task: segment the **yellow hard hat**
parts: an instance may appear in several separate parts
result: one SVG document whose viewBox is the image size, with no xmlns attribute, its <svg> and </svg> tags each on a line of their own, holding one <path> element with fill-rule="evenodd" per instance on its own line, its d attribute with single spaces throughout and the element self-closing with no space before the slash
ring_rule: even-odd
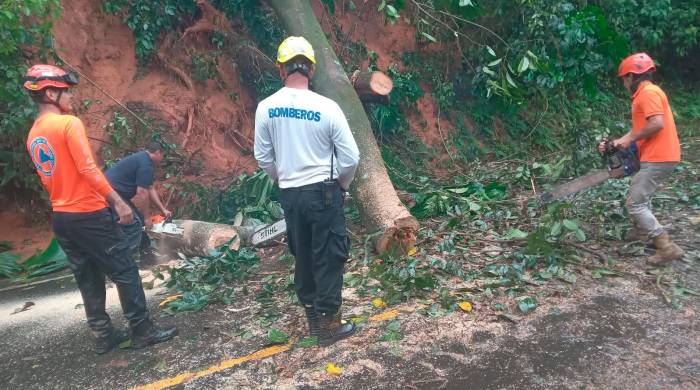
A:
<svg viewBox="0 0 700 390">
<path fill-rule="evenodd" d="M 281 64 L 285 63 L 293 58 L 301 55 L 308 59 L 315 64 L 316 62 L 313 47 L 304 37 L 291 36 L 287 38 L 279 45 L 277 53 L 277 63 Z"/>
</svg>

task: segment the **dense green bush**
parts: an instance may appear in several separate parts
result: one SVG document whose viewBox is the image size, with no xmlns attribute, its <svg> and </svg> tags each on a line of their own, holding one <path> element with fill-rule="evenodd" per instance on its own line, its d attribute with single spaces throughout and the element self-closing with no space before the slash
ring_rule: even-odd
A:
<svg viewBox="0 0 700 390">
<path fill-rule="evenodd" d="M 52 22 L 57 18 L 61 11 L 59 0 L 16 0 L 3 2 L 0 6 L 0 88 L 0 165 L 0 191 L 34 199 L 43 194 L 40 184 L 25 146 L 26 134 L 31 126 L 36 110 L 28 95 L 23 89 L 21 81 L 29 64 L 35 61 L 45 61 L 50 55 Z"/>
</svg>

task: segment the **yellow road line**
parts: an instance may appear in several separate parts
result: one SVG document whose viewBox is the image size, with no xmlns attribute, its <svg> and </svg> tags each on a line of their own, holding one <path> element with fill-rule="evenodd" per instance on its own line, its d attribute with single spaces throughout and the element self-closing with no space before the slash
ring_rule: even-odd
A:
<svg viewBox="0 0 700 390">
<path fill-rule="evenodd" d="M 290 350 L 293 345 L 293 341 L 287 344 L 274 346 L 263 349 L 242 357 L 226 360 L 201 371 L 195 372 L 188 372 L 141 386 L 133 388 L 132 390 L 158 390 L 181 384 L 191 380 L 209 375 L 249 361 L 259 360 Z"/>
<path fill-rule="evenodd" d="M 295 339 L 286 344 L 273 346 L 263 349 L 242 357 L 225 360 L 204 370 L 193 372 L 186 372 L 173 377 L 167 378 L 148 384 L 132 388 L 131 390 L 159 390 L 178 385 L 189 381 L 193 379 L 200 378 L 250 361 L 259 360 L 288 351 L 294 346 Z M 372 322 L 379 322 L 392 319 L 399 315 L 399 311 L 395 309 L 391 309 L 368 318 Z"/>
</svg>

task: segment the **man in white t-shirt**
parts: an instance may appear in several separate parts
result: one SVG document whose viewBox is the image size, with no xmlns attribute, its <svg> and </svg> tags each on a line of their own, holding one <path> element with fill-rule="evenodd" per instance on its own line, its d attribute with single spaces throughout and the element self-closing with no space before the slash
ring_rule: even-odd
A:
<svg viewBox="0 0 700 390">
<path fill-rule="evenodd" d="M 343 112 L 337 103 L 310 90 L 309 83 L 314 73 L 315 58 L 313 48 L 305 38 L 290 36 L 278 47 L 277 62 L 284 87 L 259 103 L 256 111 L 255 128 L 255 157 L 262 169 L 279 184 L 281 204 L 284 210 L 290 251 L 295 257 L 295 289 L 300 302 L 304 306 L 311 336 L 317 336 L 320 346 L 327 346 L 353 333 L 355 325 L 342 320 L 340 309 L 342 301 L 341 292 L 343 281 L 344 264 L 348 257 L 349 243 L 343 209 L 343 195 L 352 181 L 359 159 L 359 151 Z"/>
</svg>

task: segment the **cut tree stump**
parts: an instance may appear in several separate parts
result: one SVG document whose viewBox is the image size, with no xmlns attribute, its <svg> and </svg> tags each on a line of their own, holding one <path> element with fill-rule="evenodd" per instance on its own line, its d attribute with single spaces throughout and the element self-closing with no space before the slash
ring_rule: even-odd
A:
<svg viewBox="0 0 700 390">
<path fill-rule="evenodd" d="M 184 231 L 180 234 L 158 233 L 152 231 L 146 230 L 148 235 L 157 241 L 158 250 L 163 253 L 168 253 L 172 254 L 181 253 L 188 256 L 208 256 L 222 246 L 228 243 L 228 247 L 232 250 L 237 250 L 242 246 L 247 246 L 254 230 L 252 227 L 241 227 L 222 224 L 191 220 L 174 220 L 173 222 Z"/>
<path fill-rule="evenodd" d="M 389 76 L 379 71 L 355 71 L 351 77 L 351 81 L 355 90 L 362 100 L 365 96 L 388 96 L 393 88 L 393 82 Z"/>
<path fill-rule="evenodd" d="M 412 248 L 416 241 L 416 233 L 420 225 L 399 199 L 388 175 L 368 118 L 363 106 L 344 69 L 315 16 L 309 0 L 268 0 L 268 4 L 276 11 L 281 25 L 289 35 L 303 36 L 313 45 L 317 62 L 313 85 L 317 92 L 337 102 L 345 114 L 360 151 L 360 162 L 351 189 L 352 194 L 359 211 L 364 226 L 370 230 L 378 232 L 374 246 L 378 254 L 390 249 L 398 249 L 406 252 Z"/>
</svg>

